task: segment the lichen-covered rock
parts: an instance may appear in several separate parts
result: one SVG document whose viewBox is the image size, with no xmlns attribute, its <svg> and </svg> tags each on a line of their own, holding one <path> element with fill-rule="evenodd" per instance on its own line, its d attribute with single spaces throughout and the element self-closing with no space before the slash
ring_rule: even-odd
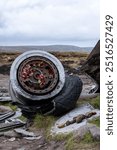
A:
<svg viewBox="0 0 117 150">
<path fill-rule="evenodd" d="M 89 133 L 89 127 L 88 129 L 87 125 L 83 125 L 85 126 L 82 126 L 77 130 L 73 132 L 74 138 L 77 139 L 82 140 L 84 136 L 88 131 Z"/>
<path fill-rule="evenodd" d="M 91 134 L 94 139 L 99 141 L 100 139 L 100 128 L 93 124 L 91 124 L 87 123 L 87 126 Z"/>
</svg>

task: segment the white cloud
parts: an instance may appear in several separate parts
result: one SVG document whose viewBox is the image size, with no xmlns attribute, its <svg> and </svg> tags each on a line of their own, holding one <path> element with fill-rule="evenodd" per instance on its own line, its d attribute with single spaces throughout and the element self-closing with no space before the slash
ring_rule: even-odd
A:
<svg viewBox="0 0 117 150">
<path fill-rule="evenodd" d="M 16 0 L 5 0 L 0 2 L 0 44 L 40 44 L 44 42 L 45 44 L 60 43 L 64 44 L 69 43 L 69 44 L 76 43 L 78 46 L 79 42 L 83 44 L 83 41 L 87 43 L 87 41 L 94 42 L 99 39 L 99 0 L 87 0 L 89 1 L 83 0 Z"/>
</svg>

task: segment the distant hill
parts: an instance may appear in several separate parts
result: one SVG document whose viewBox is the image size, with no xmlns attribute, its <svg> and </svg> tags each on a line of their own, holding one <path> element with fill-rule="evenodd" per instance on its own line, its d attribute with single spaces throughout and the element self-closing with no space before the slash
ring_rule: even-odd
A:
<svg viewBox="0 0 117 150">
<path fill-rule="evenodd" d="M 77 52 L 76 51 L 80 52 L 84 51 L 85 52 L 89 52 L 94 48 L 92 47 L 81 47 L 69 45 L 49 45 L 45 46 L 0 46 L 0 52 L 22 52 L 30 50 L 36 50 L 51 51 L 59 51 L 63 52 L 61 51 L 65 52 L 63 51 L 67 51 L 70 52 L 68 51 L 73 51 Z"/>
</svg>

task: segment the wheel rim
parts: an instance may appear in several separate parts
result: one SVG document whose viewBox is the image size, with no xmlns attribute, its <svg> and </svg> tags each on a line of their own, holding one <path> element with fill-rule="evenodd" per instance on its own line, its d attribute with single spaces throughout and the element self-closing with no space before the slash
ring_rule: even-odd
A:
<svg viewBox="0 0 117 150">
<path fill-rule="evenodd" d="M 64 69 L 61 63 L 56 57 L 49 53 L 44 51 L 38 50 L 31 50 L 33 51 L 29 51 L 25 52 L 17 57 L 13 63 L 11 67 L 10 74 L 10 78 L 11 86 L 14 92 L 16 97 L 22 102 L 30 100 L 30 101 L 34 100 L 35 101 L 40 101 L 49 99 L 57 95 L 62 89 L 64 85 L 65 81 L 65 74 Z M 55 83 L 53 86 L 52 84 L 46 85 L 48 84 L 44 84 L 47 86 L 45 86 L 40 89 L 38 87 L 36 90 L 38 91 L 33 91 L 35 90 L 34 86 L 28 86 L 24 81 L 24 85 L 22 84 L 23 82 L 21 77 L 22 73 L 21 74 L 23 67 L 25 67 L 29 62 L 29 65 L 31 61 L 35 63 L 37 61 L 39 61 L 42 60 L 50 66 L 50 67 L 53 71 L 55 76 L 54 77 L 50 83 Z M 37 71 L 37 75 L 40 75 L 41 72 L 44 74 L 42 71 L 38 71 L 38 69 L 36 69 Z M 27 60 L 31 59 L 30 60 L 30 61 Z M 52 85 L 52 87 L 50 86 Z M 47 73 L 48 75 L 48 72 Z M 42 77 L 43 79 L 43 76 Z M 15 99 L 14 100 L 15 102 Z"/>
<path fill-rule="evenodd" d="M 35 57 L 37 56 L 33 56 L 29 58 L 24 60 L 20 65 L 17 72 L 17 78 L 20 85 L 25 91 L 32 94 L 41 95 L 46 94 L 50 92 L 55 89 L 56 86 L 58 82 L 59 78 L 59 76 L 58 71 L 56 67 L 53 63 L 53 62 L 48 59 L 41 56 Z"/>
</svg>

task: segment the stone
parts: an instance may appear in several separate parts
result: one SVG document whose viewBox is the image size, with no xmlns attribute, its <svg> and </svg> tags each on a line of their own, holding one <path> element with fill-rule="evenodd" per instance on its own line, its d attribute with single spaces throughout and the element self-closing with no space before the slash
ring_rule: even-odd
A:
<svg viewBox="0 0 117 150">
<path fill-rule="evenodd" d="M 72 132 L 72 133 L 77 130 L 79 130 L 79 128 L 87 124 L 88 120 L 90 119 L 90 120 L 94 118 L 95 117 L 99 117 L 100 111 L 96 109 L 95 109 L 89 104 L 85 104 L 81 105 L 77 108 L 74 109 L 65 115 L 59 118 L 52 127 L 51 129 L 51 133 L 52 135 L 55 134 L 55 135 L 58 134 L 62 134 L 60 133 L 64 134 Z M 88 112 L 96 112 L 96 115 L 91 116 L 93 117 L 87 118 L 82 120 L 82 122 L 78 123 L 75 122 L 76 120 L 72 118 L 75 118 L 79 116 L 81 114 L 85 115 Z M 70 123 L 70 125 L 66 126 L 66 122 L 69 121 Z M 77 120 L 78 122 L 80 121 L 78 120 Z"/>
<path fill-rule="evenodd" d="M 11 138 L 7 140 L 11 142 L 15 141 L 16 138 L 14 137 Z"/>
<path fill-rule="evenodd" d="M 89 118 L 93 116 L 94 115 L 96 115 L 96 112 L 88 112 L 85 114 L 86 118 Z"/>
<path fill-rule="evenodd" d="M 25 150 L 25 148 L 23 147 L 19 148 L 16 150 Z"/>
<path fill-rule="evenodd" d="M 93 138 L 98 141 L 100 140 L 100 128 L 93 124 L 87 123 L 87 126 Z"/>
<path fill-rule="evenodd" d="M 65 123 L 61 123 L 63 124 L 58 125 L 58 128 L 64 128 L 65 127 Z"/>
<path fill-rule="evenodd" d="M 3 136 L 4 135 L 6 137 L 12 137 L 10 138 L 14 137 L 18 138 L 21 137 L 21 136 L 12 130 L 10 131 L 4 132 Z"/>
<path fill-rule="evenodd" d="M 76 116 L 78 117 L 72 118 L 76 120 L 76 123 L 79 123 L 83 121 L 84 118 L 85 120 L 85 115 L 83 114 L 79 114 L 81 115 Z"/>
<path fill-rule="evenodd" d="M 13 110 L 8 106 L 5 106 L 1 105 L 0 108 L 0 113 L 3 113 L 8 112 Z"/>
<path fill-rule="evenodd" d="M 85 126 L 82 126 L 77 130 L 73 132 L 73 135 L 75 139 L 79 139 L 82 140 L 84 136 L 88 131 L 89 133 L 89 127 L 88 129 L 87 125 L 83 125 Z"/>
</svg>

